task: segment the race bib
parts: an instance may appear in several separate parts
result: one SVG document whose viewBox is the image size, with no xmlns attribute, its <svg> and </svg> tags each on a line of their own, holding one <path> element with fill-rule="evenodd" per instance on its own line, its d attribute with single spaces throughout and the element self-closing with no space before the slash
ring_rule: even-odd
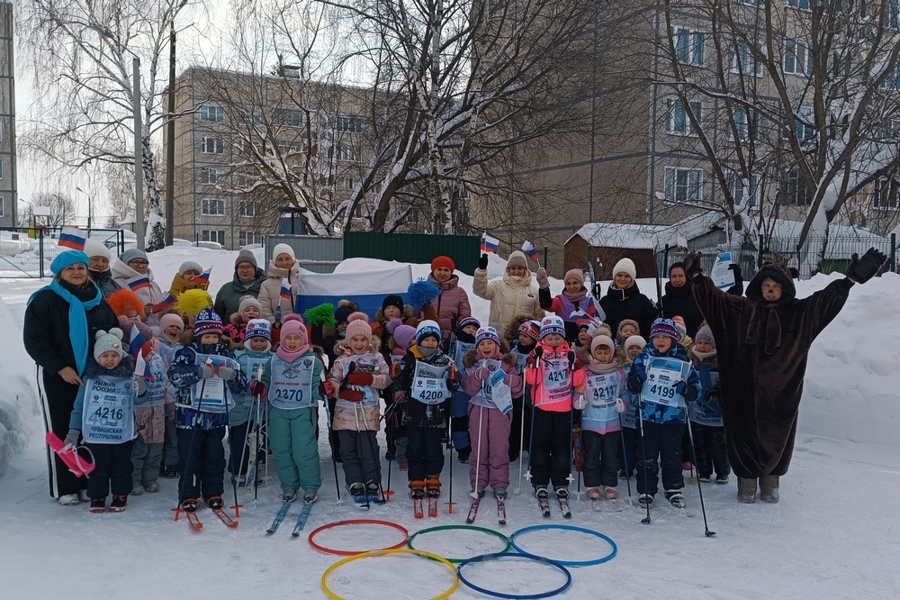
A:
<svg viewBox="0 0 900 600">
<path fill-rule="evenodd" d="M 464 342 L 457 340 L 454 345 L 453 360 L 459 372 L 464 372 L 465 368 L 463 361 L 463 357 L 466 353 L 475 349 L 475 344 Z"/>
<path fill-rule="evenodd" d="M 133 406 L 134 386 L 134 378 L 100 377 L 89 379 L 86 385 L 83 410 L 82 434 L 86 442 L 100 444 L 119 444 L 135 438 Z"/>
<path fill-rule="evenodd" d="M 538 406 L 570 401 L 572 396 L 569 359 L 565 356 L 555 358 L 544 358 L 542 370 L 543 374 L 543 382 L 545 397 L 538 405 Z"/>
<path fill-rule="evenodd" d="M 146 381 L 147 385 L 146 399 L 143 405 L 149 407 L 156 407 L 165 405 L 165 394 L 167 386 L 167 381 L 165 365 L 161 356 L 158 353 L 154 352 L 148 355 L 148 366 L 153 379 Z"/>
<path fill-rule="evenodd" d="M 603 424 L 613 421 L 618 421 L 618 414 L 614 411 L 619 388 L 619 374 L 615 372 L 604 374 L 590 374 L 586 370 L 587 375 L 585 381 L 586 386 L 585 395 L 588 405 L 582 413 L 582 419 L 596 423 Z"/>
<path fill-rule="evenodd" d="M 494 389 L 491 383 L 492 378 L 497 372 L 502 370 L 500 361 L 491 359 L 482 359 L 477 362 L 475 366 L 468 368 L 466 372 L 469 376 L 473 376 L 480 369 L 487 369 L 489 373 L 488 377 L 483 380 L 478 392 L 470 398 L 470 401 L 475 404 L 492 408 L 496 408 L 493 396 Z"/>
<path fill-rule="evenodd" d="M 416 365 L 411 392 L 413 398 L 425 404 L 435 405 L 440 403 L 452 396 L 447 386 L 447 381 L 449 366 L 441 367 L 427 364 L 422 361 L 416 361 Z"/>
<path fill-rule="evenodd" d="M 719 375 L 717 372 L 709 371 L 707 365 L 701 365 L 701 379 L 704 385 L 703 392 L 691 406 L 690 411 L 690 421 L 703 425 L 718 427 L 723 427 L 723 417 L 720 402 Z M 704 373 L 702 369 L 708 369 Z"/>
<path fill-rule="evenodd" d="M 374 375 L 378 375 L 380 365 L 383 361 L 382 355 L 366 354 L 349 357 L 343 357 L 336 360 L 342 364 L 345 377 L 350 371 L 350 365 L 355 363 L 355 371 L 362 373 L 370 373 Z M 379 401 L 379 397 L 371 386 L 348 386 L 352 389 L 363 393 L 362 404 L 368 406 L 377 404 Z M 339 399 L 338 404 L 345 407 L 352 407 L 355 403 Z"/>
<path fill-rule="evenodd" d="M 289 363 L 276 356 L 272 358 L 271 367 L 271 385 L 269 386 L 268 399 L 271 405 L 278 408 L 289 410 L 307 408 L 314 405 L 312 390 L 312 381 L 316 357 L 310 355 L 302 357 L 293 363 Z"/>
<path fill-rule="evenodd" d="M 646 370 L 647 378 L 643 385 L 641 399 L 645 401 L 667 406 L 680 407 L 685 407 L 684 399 L 676 390 L 676 386 L 685 379 L 685 374 L 690 366 L 688 362 L 669 357 L 650 357 Z"/>
<path fill-rule="evenodd" d="M 494 372 L 490 379 L 491 394 L 494 405 L 505 415 L 509 413 L 513 408 L 512 404 L 511 389 L 504 381 L 506 373 L 500 368 Z"/>
<path fill-rule="evenodd" d="M 212 377 L 198 381 L 193 387 L 192 402 L 192 408 L 201 412 L 216 413 L 221 414 L 233 407 L 233 400 L 228 392 L 226 382 L 216 375 Z M 237 371 L 241 370 L 240 363 L 228 357 L 216 355 L 207 355 L 196 353 L 195 358 L 195 364 L 209 366 L 216 370 L 221 366 L 227 366 Z"/>
</svg>

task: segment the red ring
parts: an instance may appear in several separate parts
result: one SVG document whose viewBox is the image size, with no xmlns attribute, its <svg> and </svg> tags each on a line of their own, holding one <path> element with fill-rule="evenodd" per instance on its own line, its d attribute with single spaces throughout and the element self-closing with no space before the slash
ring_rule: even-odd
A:
<svg viewBox="0 0 900 600">
<path fill-rule="evenodd" d="M 365 519 L 358 519 L 356 520 L 345 520 L 327 524 L 320 527 L 311 532 L 308 539 L 310 545 L 315 549 L 324 553 L 342 556 L 353 556 L 371 551 L 388 550 L 398 549 L 405 546 L 409 537 L 409 533 L 407 529 L 399 524 L 381 520 Z M 395 545 L 380 549 L 374 550 L 347 551 L 343 550 L 337 550 L 324 547 L 314 542 L 314 537 L 324 530 L 340 526 L 353 525 L 359 525 L 362 524 L 371 524 L 382 525 L 394 528 L 404 534 L 404 539 Z"/>
</svg>

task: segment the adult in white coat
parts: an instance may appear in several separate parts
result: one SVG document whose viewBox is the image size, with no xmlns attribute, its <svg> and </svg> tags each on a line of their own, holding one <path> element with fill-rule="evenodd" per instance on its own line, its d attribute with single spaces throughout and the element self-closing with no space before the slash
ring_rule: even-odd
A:
<svg viewBox="0 0 900 600">
<path fill-rule="evenodd" d="M 529 271 L 525 254 L 520 251 L 514 251 L 509 255 L 505 272 L 502 278 L 488 281 L 487 276 L 488 255 L 483 254 L 474 273 L 473 291 L 476 296 L 490 301 L 489 325 L 500 331 L 504 331 L 514 316 L 525 314 L 534 319 L 540 319 L 544 314 L 538 303 L 538 285 L 532 281 L 532 273 Z"/>
</svg>

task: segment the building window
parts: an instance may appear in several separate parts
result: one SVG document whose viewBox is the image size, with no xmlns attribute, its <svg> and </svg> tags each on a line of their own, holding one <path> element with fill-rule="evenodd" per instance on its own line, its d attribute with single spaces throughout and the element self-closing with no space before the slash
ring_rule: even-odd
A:
<svg viewBox="0 0 900 600">
<path fill-rule="evenodd" d="M 0 142 L 4 141 L 3 140 L 4 134 L 4 122 L 1 118 L 0 121 Z"/>
<path fill-rule="evenodd" d="M 665 167 L 665 197 L 667 201 L 680 203 L 693 202 L 697 202 L 702 200 L 702 185 L 703 173 L 702 169 L 694 169 L 674 167 Z"/>
<path fill-rule="evenodd" d="M 208 154 L 222 154 L 224 150 L 223 138 L 206 137 L 202 137 L 200 149 L 201 153 Z"/>
<path fill-rule="evenodd" d="M 212 105 L 201 105 L 200 110 L 200 117 L 201 121 L 220 123 L 225 122 L 225 115 L 223 107 Z"/>
<path fill-rule="evenodd" d="M 891 139 L 900 137 L 900 119 L 887 119 L 881 127 L 878 135 L 879 139 Z"/>
<path fill-rule="evenodd" d="M 778 202 L 784 205 L 809 205 L 812 201 L 812 195 L 807 188 L 800 175 L 799 169 L 795 169 L 785 170 L 782 175 L 782 180 L 780 186 Z"/>
<path fill-rule="evenodd" d="M 900 91 L 900 65 L 889 72 L 887 76 L 883 81 L 880 87 L 885 90 L 896 91 Z"/>
<path fill-rule="evenodd" d="M 810 0 L 787 0 L 790 7 L 806 10 L 810 10 Z"/>
<path fill-rule="evenodd" d="M 301 110 L 293 109 L 276 109 L 273 114 L 273 120 L 275 124 L 291 127 L 301 127 L 303 113 Z"/>
<path fill-rule="evenodd" d="M 884 25 L 889 28 L 896 30 L 900 30 L 900 0 L 884 0 Z"/>
<path fill-rule="evenodd" d="M 667 98 L 667 109 L 666 133 L 676 135 L 696 135 L 695 131 L 685 109 L 684 103 L 679 98 Z M 691 111 L 698 122 L 702 122 L 702 103 L 699 101 L 692 101 L 688 103 Z"/>
<path fill-rule="evenodd" d="M 729 191 L 736 205 L 746 205 L 750 207 L 759 207 L 759 175 L 751 175 L 749 179 L 742 177 L 740 173 L 729 170 L 726 174 L 726 179 Z"/>
<path fill-rule="evenodd" d="M 794 135 L 800 140 L 806 140 L 814 137 L 816 133 L 815 125 L 813 119 L 813 109 L 808 107 L 799 107 L 794 114 Z M 784 132 L 789 131 L 789 124 L 788 117 L 784 117 L 783 122 Z M 787 133 L 783 133 L 782 139 L 788 139 Z"/>
<path fill-rule="evenodd" d="M 205 216 L 225 216 L 225 200 L 221 199 L 205 199 L 207 198 L 201 200 L 201 214 Z"/>
<path fill-rule="evenodd" d="M 896 180 L 880 178 L 876 180 L 874 190 L 872 197 L 872 204 L 874 209 L 896 211 L 900 210 L 900 184 Z"/>
<path fill-rule="evenodd" d="M 260 244 L 264 243 L 264 235 L 260 233 L 248 231 L 239 231 L 239 246 L 245 246 L 253 244 Z"/>
<path fill-rule="evenodd" d="M 261 111 L 258 109 L 253 109 L 246 113 L 241 114 L 240 119 L 240 123 L 244 125 L 253 124 L 257 124 L 261 122 Z"/>
<path fill-rule="evenodd" d="M 0 218 L 6 217 L 5 216 L 5 197 L 1 196 L 0 197 Z"/>
<path fill-rule="evenodd" d="M 257 216 L 257 203 L 253 201 L 242 203 L 241 208 L 241 217 L 253 217 Z"/>
<path fill-rule="evenodd" d="M 692 30 L 682 27 L 672 27 L 672 36 L 676 59 L 682 64 L 700 66 L 704 63 L 704 40 L 705 36 L 703 32 Z"/>
<path fill-rule="evenodd" d="M 733 110 L 732 114 L 734 129 L 728 128 L 727 135 L 729 140 L 734 140 L 735 132 L 739 141 L 758 140 L 758 118 L 755 110 L 741 107 Z"/>
<path fill-rule="evenodd" d="M 762 67 L 750 47 L 744 41 L 735 40 L 734 50 L 730 58 L 730 70 L 732 73 L 752 75 L 757 76 L 761 75 Z M 756 45 L 756 54 L 762 54 L 761 48 Z"/>
<path fill-rule="evenodd" d="M 784 71 L 787 74 L 802 75 L 810 75 L 812 70 L 810 49 L 807 43 L 795 40 L 785 40 L 784 64 Z"/>
<path fill-rule="evenodd" d="M 0 160 L 0 180 L 3 180 L 4 176 L 3 167 L 3 162 L 4 161 Z"/>
<path fill-rule="evenodd" d="M 225 179 L 225 168 L 198 168 L 198 183 L 205 185 L 220 185 L 224 183 Z"/>
<path fill-rule="evenodd" d="M 336 145 L 336 157 L 339 162 L 356 162 L 358 159 L 358 154 L 355 148 L 347 145 Z"/>
<path fill-rule="evenodd" d="M 362 128 L 362 118 L 360 117 L 343 115 L 338 115 L 336 118 L 336 130 L 340 132 L 361 132 Z"/>
<path fill-rule="evenodd" d="M 346 191 L 352 191 L 354 187 L 354 179 L 351 177 L 342 177 L 340 180 L 340 184 L 339 189 Z"/>
<path fill-rule="evenodd" d="M 224 246 L 225 244 L 225 230 L 213 230 L 203 229 L 200 233 L 201 237 L 201 241 L 216 242 Z"/>
<path fill-rule="evenodd" d="M 765 6 L 765 0 L 735 0 L 736 3 L 750 6 Z"/>
</svg>

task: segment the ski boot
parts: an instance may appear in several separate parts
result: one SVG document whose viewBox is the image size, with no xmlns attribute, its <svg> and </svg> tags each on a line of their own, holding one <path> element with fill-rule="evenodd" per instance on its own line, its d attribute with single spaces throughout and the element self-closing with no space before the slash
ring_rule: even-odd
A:
<svg viewBox="0 0 900 600">
<path fill-rule="evenodd" d="M 316 489 L 311 488 L 303 490 L 303 498 L 302 496 L 304 502 L 309 503 L 313 502 L 318 498 L 317 494 L 318 490 Z"/>
<path fill-rule="evenodd" d="M 296 490 L 292 489 L 287 489 L 283 491 L 282 502 L 286 503 L 289 502 L 293 502 L 297 499 L 297 494 Z"/>
<path fill-rule="evenodd" d="M 563 486 L 557 486 L 554 491 L 558 499 L 565 500 L 569 500 L 569 493 L 567 487 Z"/>
<path fill-rule="evenodd" d="M 366 489 L 364 483 L 355 483 L 350 485 L 349 491 L 351 498 L 355 503 L 360 504 L 365 504 L 366 498 Z"/>
<path fill-rule="evenodd" d="M 609 486 L 605 486 L 603 493 L 605 499 L 610 500 L 614 500 L 618 499 L 618 493 L 616 488 Z"/>
<path fill-rule="evenodd" d="M 182 501 L 180 508 L 184 511 L 187 512 L 196 512 L 199 506 L 199 503 L 197 499 L 186 499 Z"/>
<path fill-rule="evenodd" d="M 684 496 L 680 490 L 666 490 L 665 495 L 666 499 L 670 502 L 671 505 L 677 508 L 686 508 L 686 500 Z"/>
<path fill-rule="evenodd" d="M 759 478 L 760 498 L 761 501 L 769 503 L 777 503 L 779 500 L 779 476 L 766 475 Z"/>
<path fill-rule="evenodd" d="M 410 493 L 411 498 L 415 500 L 419 500 L 425 498 L 425 490 L 426 482 L 422 480 L 414 480 L 409 483 Z"/>
<path fill-rule="evenodd" d="M 428 497 L 436 498 L 440 496 L 441 492 L 441 483 L 438 476 L 427 476 L 425 481 L 425 485 Z"/>
<path fill-rule="evenodd" d="M 493 492 L 495 499 L 504 501 L 508 496 L 508 492 L 506 488 L 494 488 Z"/>
<path fill-rule="evenodd" d="M 639 503 L 641 507 L 646 508 L 652 505 L 655 497 L 651 494 L 645 493 L 641 493 L 639 496 Z"/>
<path fill-rule="evenodd" d="M 221 496 L 215 496 L 208 499 L 207 502 L 208 507 L 213 510 L 221 510 L 224 506 L 224 502 Z"/>
<path fill-rule="evenodd" d="M 535 497 L 540 500 L 546 500 L 549 498 L 549 494 L 548 490 L 546 486 L 536 486 L 534 492 Z"/>
<path fill-rule="evenodd" d="M 127 502 L 127 495 L 113 495 L 113 498 L 110 504 L 109 511 L 112 512 L 122 512 L 126 510 Z"/>
<path fill-rule="evenodd" d="M 598 487 L 591 487 L 586 490 L 587 497 L 591 500 L 599 500 L 601 497 L 601 489 Z"/>
</svg>

